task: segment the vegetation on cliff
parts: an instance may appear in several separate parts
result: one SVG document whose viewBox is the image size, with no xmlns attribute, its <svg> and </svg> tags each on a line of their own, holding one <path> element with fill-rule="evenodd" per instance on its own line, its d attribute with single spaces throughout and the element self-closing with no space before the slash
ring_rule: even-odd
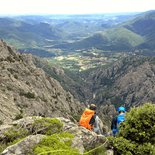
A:
<svg viewBox="0 0 155 155">
<path fill-rule="evenodd" d="M 153 155 L 155 154 L 155 105 L 150 103 L 148 103 L 136 108 L 132 108 L 131 111 L 126 114 L 126 121 L 121 125 L 120 132 L 117 137 L 109 138 L 114 148 L 118 154 L 125 155 L 140 155 L 144 154 Z"/>
<path fill-rule="evenodd" d="M 34 135 L 39 134 L 46 135 L 46 137 L 42 139 L 40 143 L 34 146 L 35 147 L 31 150 L 29 150 L 29 154 L 38 154 L 43 152 L 43 154 L 48 154 L 47 151 L 49 152 L 53 152 L 57 153 L 53 150 L 63 150 L 61 149 L 69 150 L 67 151 L 71 154 L 74 152 L 78 153 L 79 152 L 75 149 L 71 147 L 71 140 L 74 136 L 72 134 L 65 132 L 62 131 L 63 124 L 60 121 L 60 120 L 53 118 L 40 118 L 42 119 L 37 119 L 28 127 L 27 127 L 20 125 L 15 125 L 11 128 L 5 131 L 4 133 L 5 139 L 1 140 L 0 143 L 0 150 L 1 152 L 7 147 L 17 143 L 25 138 L 30 135 Z M 56 151 L 60 153 L 57 154 L 60 154 L 64 151 Z"/>
</svg>

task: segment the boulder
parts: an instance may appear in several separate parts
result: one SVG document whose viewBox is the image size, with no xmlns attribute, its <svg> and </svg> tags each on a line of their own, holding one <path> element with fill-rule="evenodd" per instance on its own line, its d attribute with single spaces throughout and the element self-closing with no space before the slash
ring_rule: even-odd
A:
<svg viewBox="0 0 155 155">
<path fill-rule="evenodd" d="M 45 139 L 45 136 L 43 135 L 31 135 L 29 136 L 17 143 L 6 148 L 1 154 L 2 155 L 25 155 L 29 153 L 35 145 L 39 143 L 44 137 Z"/>
<path fill-rule="evenodd" d="M 68 119 L 61 117 L 56 118 L 61 122 L 63 123 L 62 132 L 68 132 L 75 136 L 74 137 L 71 142 L 71 147 L 78 149 L 81 154 L 86 150 L 94 149 L 97 145 L 101 145 L 105 143 L 107 141 L 105 137 L 102 135 L 98 135 L 94 132 L 86 129 L 85 128 L 80 126 L 77 124 L 72 122 Z M 41 135 L 34 131 L 33 133 L 36 133 L 36 135 L 30 135 L 25 138 L 19 142 L 6 148 L 2 153 L 2 155 L 22 155 L 26 154 L 37 144 L 45 137 L 47 136 L 45 135 Z M 9 129 L 14 126 L 20 126 L 24 128 L 25 129 L 30 130 L 30 128 L 36 119 L 42 119 L 42 117 L 27 117 L 13 122 L 7 126 L 7 129 Z M 2 134 L 6 131 L 3 130 L 4 127 L 0 127 L 1 135 L 4 135 L 0 137 L 3 141 L 3 136 L 5 139 L 5 135 Z"/>
</svg>

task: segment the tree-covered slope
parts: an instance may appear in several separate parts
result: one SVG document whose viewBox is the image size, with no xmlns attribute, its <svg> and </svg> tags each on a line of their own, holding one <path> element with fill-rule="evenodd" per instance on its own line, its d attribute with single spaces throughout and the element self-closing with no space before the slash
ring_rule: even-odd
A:
<svg viewBox="0 0 155 155">
<path fill-rule="evenodd" d="M 124 28 L 125 27 L 130 30 L 142 36 L 143 38 L 144 36 L 145 42 L 140 45 L 139 48 L 146 49 L 144 48 L 149 49 L 154 49 L 155 47 L 155 11 L 150 11 L 139 15 L 138 17 L 133 20 L 131 20 L 124 24 Z"/>
<path fill-rule="evenodd" d="M 119 24 L 114 27 L 107 30 L 101 31 L 84 39 L 80 40 L 80 41 L 68 44 L 59 44 L 54 47 L 56 47 L 64 49 L 69 49 L 73 50 L 78 49 L 83 49 L 96 48 L 104 50 L 117 51 L 133 51 L 136 49 L 143 49 L 154 50 L 155 48 L 155 41 L 154 43 L 155 37 L 155 28 L 154 30 L 155 24 L 155 11 L 151 11 L 136 15 L 135 19 L 130 19 L 129 21 Z"/>
<path fill-rule="evenodd" d="M 58 28 L 54 27 L 47 23 L 43 23 L 43 22 L 32 24 L 28 22 L 20 20 L 9 18 L 0 18 L 0 38 L 4 39 L 5 40 L 12 45 L 13 45 L 17 48 L 43 48 L 43 46 L 48 44 L 48 40 L 62 39 L 62 32 L 63 34 L 65 33 L 58 29 L 60 28 Z"/>
<path fill-rule="evenodd" d="M 68 44 L 62 44 L 54 46 L 55 47 L 65 49 L 73 49 L 71 50 L 80 49 L 85 49 L 96 48 L 104 50 L 115 51 L 128 51 L 144 42 L 144 38 L 139 35 L 125 28 L 121 27 L 117 28 L 110 29 L 102 32 L 99 32 L 87 38 L 80 41 Z"/>
</svg>

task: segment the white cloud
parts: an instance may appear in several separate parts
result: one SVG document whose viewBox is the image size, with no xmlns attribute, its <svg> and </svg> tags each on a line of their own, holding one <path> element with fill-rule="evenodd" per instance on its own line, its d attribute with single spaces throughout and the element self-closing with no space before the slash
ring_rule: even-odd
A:
<svg viewBox="0 0 155 155">
<path fill-rule="evenodd" d="M 118 12 L 145 11 L 153 9 L 155 9 L 155 0 L 0 0 L 0 14 L 29 14 L 48 13 L 93 13 Z"/>
</svg>

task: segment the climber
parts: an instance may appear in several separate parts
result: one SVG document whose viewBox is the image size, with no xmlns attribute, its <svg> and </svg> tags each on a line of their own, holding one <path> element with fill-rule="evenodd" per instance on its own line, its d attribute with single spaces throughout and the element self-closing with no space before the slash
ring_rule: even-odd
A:
<svg viewBox="0 0 155 155">
<path fill-rule="evenodd" d="M 98 116 L 96 114 L 96 105 L 94 104 L 92 104 L 88 107 L 90 108 L 86 108 L 81 117 L 79 123 L 79 125 L 84 127 L 97 133 L 97 134 L 101 134 L 101 130 L 99 126 L 100 120 Z"/>
<path fill-rule="evenodd" d="M 119 107 L 117 111 L 118 111 L 119 114 L 115 117 L 114 117 L 112 121 L 111 128 L 114 138 L 115 137 L 119 130 L 120 123 L 125 121 L 125 112 L 126 112 L 125 108 L 121 106 L 122 107 Z"/>
</svg>

